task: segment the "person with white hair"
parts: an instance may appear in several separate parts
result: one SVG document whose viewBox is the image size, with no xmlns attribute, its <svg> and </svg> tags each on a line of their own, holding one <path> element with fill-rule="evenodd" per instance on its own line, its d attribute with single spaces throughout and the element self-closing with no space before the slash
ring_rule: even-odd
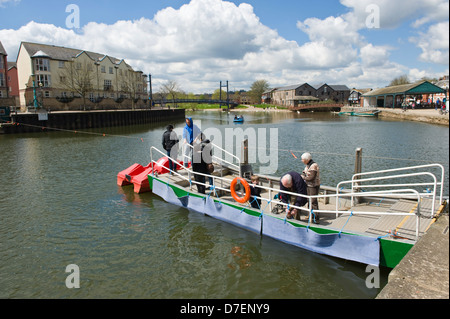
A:
<svg viewBox="0 0 450 319">
<path fill-rule="evenodd" d="M 320 186 L 320 172 L 319 165 L 313 161 L 310 153 L 304 153 L 301 157 L 302 162 L 306 165 L 302 173 L 302 177 L 306 183 L 307 187 L 307 192 L 308 196 L 314 196 L 319 194 Z M 312 198 L 311 203 L 311 207 L 313 211 L 319 209 L 318 202 L 317 198 Z M 319 214 L 315 213 L 315 220 L 318 224 L 320 219 Z"/>
<path fill-rule="evenodd" d="M 280 198 L 283 203 L 288 204 L 292 204 L 299 207 L 304 206 L 308 201 L 306 197 L 300 196 L 293 197 L 293 195 L 289 195 L 282 192 L 286 191 L 304 195 L 307 195 L 307 186 L 305 182 L 302 178 L 300 174 L 294 171 L 290 171 L 281 178 L 280 183 Z M 286 218 L 290 219 L 294 218 L 299 219 L 298 208 L 291 209 L 286 206 Z"/>
</svg>

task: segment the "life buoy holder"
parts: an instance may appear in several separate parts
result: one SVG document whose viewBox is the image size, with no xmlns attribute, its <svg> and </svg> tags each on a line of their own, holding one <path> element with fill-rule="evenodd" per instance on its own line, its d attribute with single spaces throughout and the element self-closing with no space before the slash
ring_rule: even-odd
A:
<svg viewBox="0 0 450 319">
<path fill-rule="evenodd" d="M 231 194 L 234 200 L 240 203 L 245 203 L 249 200 L 251 196 L 251 192 L 250 187 L 246 180 L 240 177 L 236 177 L 231 183 L 230 188 Z M 245 192 L 245 196 L 243 197 L 238 196 L 235 190 L 235 187 L 238 182 L 239 182 L 244 186 Z"/>
</svg>

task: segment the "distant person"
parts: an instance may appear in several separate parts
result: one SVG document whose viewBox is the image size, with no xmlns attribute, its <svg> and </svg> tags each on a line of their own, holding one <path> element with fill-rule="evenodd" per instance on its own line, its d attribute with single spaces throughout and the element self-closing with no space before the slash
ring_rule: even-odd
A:
<svg viewBox="0 0 450 319">
<path fill-rule="evenodd" d="M 193 146 L 194 142 L 201 133 L 201 131 L 198 126 L 194 124 L 192 118 L 186 118 L 186 124 L 183 130 L 183 134 L 182 136 L 184 144 L 185 142 L 184 159 L 184 166 L 188 168 L 188 161 L 191 156 L 192 148 L 191 146 Z"/>
<path fill-rule="evenodd" d="M 286 191 L 304 195 L 307 195 L 307 186 L 300 174 L 294 171 L 290 171 L 281 178 L 280 183 L 280 198 L 283 203 L 288 204 L 292 204 L 299 207 L 304 206 L 308 201 L 306 197 L 289 195 L 282 192 Z M 293 210 L 286 207 L 286 218 L 291 219 L 293 218 L 300 219 L 300 215 L 295 207 Z"/>
<path fill-rule="evenodd" d="M 313 161 L 310 153 L 304 153 L 301 157 L 302 162 L 306 165 L 302 173 L 302 177 L 306 183 L 307 187 L 307 192 L 308 196 L 314 196 L 319 194 L 320 186 L 320 172 L 319 165 Z M 311 198 L 311 207 L 314 211 L 319 209 L 318 202 L 317 198 Z M 315 213 L 315 217 L 317 223 L 319 219 L 319 214 Z"/>
<path fill-rule="evenodd" d="M 250 198 L 251 205 L 253 208 L 257 208 L 260 209 L 261 205 L 261 199 L 254 197 L 260 197 L 261 193 L 261 188 L 255 186 L 259 186 L 259 177 L 255 175 L 252 175 L 251 178 L 250 191 L 251 189 L 251 200 Z"/>
<path fill-rule="evenodd" d="M 176 160 L 178 156 L 178 144 L 179 142 L 177 134 L 173 131 L 173 125 L 167 125 L 166 130 L 163 134 L 162 139 L 162 145 L 163 147 L 166 151 L 169 158 L 169 164 L 170 174 L 173 175 L 173 171 L 176 171 L 177 167 L 170 158 L 172 158 Z"/>
</svg>

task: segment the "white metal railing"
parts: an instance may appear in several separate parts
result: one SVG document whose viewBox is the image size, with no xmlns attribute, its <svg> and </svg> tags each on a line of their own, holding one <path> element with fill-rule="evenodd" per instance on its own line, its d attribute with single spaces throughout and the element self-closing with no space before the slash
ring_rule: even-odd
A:
<svg viewBox="0 0 450 319">
<path fill-rule="evenodd" d="M 445 173 L 444 167 L 440 164 L 429 164 L 427 165 L 423 165 L 417 166 L 383 170 L 361 173 L 354 174 L 351 181 L 344 181 L 339 183 L 336 188 L 336 193 L 339 193 L 342 184 L 351 184 L 352 193 L 357 189 L 391 187 L 402 187 L 433 186 L 433 191 L 430 193 L 423 194 L 423 196 L 431 196 L 432 200 L 431 217 L 433 217 L 435 209 L 436 195 L 437 187 L 440 186 L 440 193 L 439 202 L 442 203 L 443 199 L 443 184 Z M 363 185 L 360 183 L 366 182 L 404 178 L 410 177 L 421 176 L 431 176 L 434 182 L 430 183 L 406 183 L 390 184 L 368 185 Z M 373 175 L 417 169 L 429 168 L 434 167 L 440 168 L 441 172 L 441 179 L 438 183 L 436 176 L 434 174 L 427 172 L 422 172 L 405 174 L 384 176 L 361 179 L 361 176 Z M 354 198 L 352 195 L 351 200 L 351 206 L 354 206 Z M 336 205 L 338 208 L 339 202 L 337 198 Z M 399 195 L 393 197 L 399 197 Z"/>
<path fill-rule="evenodd" d="M 237 161 L 238 165 L 235 164 L 231 162 L 225 160 L 220 157 L 215 156 L 214 153 L 213 153 L 212 157 L 213 161 L 214 159 L 220 162 L 216 162 L 216 163 L 221 165 L 222 167 L 224 162 L 227 166 L 239 171 L 239 175 L 241 176 L 241 161 L 238 157 L 222 148 L 211 142 L 213 152 L 217 149 L 221 152 L 223 152 L 228 155 L 235 159 Z M 191 160 L 190 156 L 185 153 L 188 153 L 184 151 L 183 154 L 183 159 L 185 163 L 188 163 L 190 159 Z M 184 146 L 193 150 L 194 146 L 188 143 L 185 143 Z"/>
<path fill-rule="evenodd" d="M 150 150 L 151 156 L 152 170 L 154 173 L 154 164 L 157 164 L 157 162 L 153 160 L 153 151 L 155 151 L 162 155 L 166 157 L 173 162 L 175 166 L 175 170 L 171 170 L 169 168 L 165 168 L 175 175 L 180 177 L 185 180 L 189 181 L 190 185 L 190 189 L 192 189 L 192 174 L 208 177 L 213 179 L 213 185 L 215 185 L 215 188 L 226 191 L 226 190 L 230 191 L 222 187 L 216 186 L 215 180 L 219 180 L 231 183 L 231 180 L 225 178 L 212 175 L 208 174 L 198 173 L 200 172 L 194 172 L 192 168 L 182 167 L 188 172 L 188 177 L 180 174 L 176 171 L 177 166 L 183 167 L 182 166 L 177 160 L 169 156 L 155 147 L 152 146 Z M 231 166 L 235 166 L 237 168 L 241 168 L 227 161 L 221 160 Z M 196 184 L 204 185 L 206 187 L 206 183 L 202 183 L 195 181 Z M 189 145 L 191 144 L 186 144 Z"/>
<path fill-rule="evenodd" d="M 310 224 L 316 213 L 324 214 L 359 215 L 372 215 L 407 216 L 411 216 L 411 212 L 391 212 L 387 211 L 383 212 L 339 210 L 338 204 L 335 210 L 327 210 L 321 209 L 313 211 L 311 204 L 312 199 L 329 198 L 335 198 L 337 204 L 341 197 L 348 197 L 351 199 L 354 197 L 389 197 L 412 198 L 417 200 L 415 236 L 417 241 L 419 238 L 420 220 L 421 212 L 421 195 L 417 190 L 411 189 L 401 189 L 385 190 L 362 192 L 352 192 L 343 193 L 337 188 L 335 194 L 311 195 L 305 195 L 287 191 L 282 191 L 272 187 L 267 187 L 259 185 L 253 185 L 253 186 L 269 192 L 269 199 L 262 197 L 254 197 L 267 202 L 267 206 L 263 210 L 261 206 L 261 214 L 271 204 L 277 204 L 303 211 L 308 212 L 308 221 Z M 223 183 L 218 187 L 216 180 L 227 183 L 225 185 L 230 185 L 232 180 L 227 178 L 196 172 L 189 168 L 183 167 L 188 172 L 187 177 L 169 169 L 172 173 L 189 182 L 191 191 L 192 189 L 192 184 L 207 186 L 206 181 L 203 183 L 196 181 L 192 183 L 192 174 L 213 178 L 214 189 L 220 190 L 226 193 L 231 193 L 230 187 L 223 187 Z M 294 205 L 285 203 L 280 200 L 272 199 L 272 192 L 293 196 L 306 198 L 309 203 L 309 208 L 301 207 Z M 154 166 L 157 162 L 153 160 L 153 150 L 166 157 L 167 155 L 155 147 L 151 147 L 151 158 L 152 168 L 154 172 Z M 370 178 L 368 179 L 361 179 L 353 182 L 360 182 L 374 180 L 379 180 L 376 178 Z M 372 185 L 372 187 L 387 187 L 390 185 Z M 177 165 L 181 166 L 175 159 L 168 157 Z M 430 173 L 417 173 L 417 175 L 433 175 Z M 347 181 L 337 184 L 352 183 L 352 181 Z M 398 183 L 393 186 L 400 186 Z M 438 184 L 435 180 L 434 185 Z M 434 215 L 434 210 L 431 211 Z M 410 176 L 416 176 L 415 174 Z"/>
<path fill-rule="evenodd" d="M 439 200 L 441 204 L 443 200 L 443 184 L 445 176 L 445 170 L 442 164 L 426 164 L 426 165 L 422 165 L 407 167 L 391 169 L 383 170 L 368 172 L 354 174 L 352 177 L 352 181 L 353 179 L 357 184 L 358 180 L 356 178 L 367 175 L 373 175 L 387 173 L 399 171 L 411 170 L 427 168 L 436 167 L 434 168 L 439 168 L 441 172 L 441 177 L 440 181 L 436 184 L 440 186 L 440 195 Z M 416 185 L 419 186 L 419 184 Z"/>
<path fill-rule="evenodd" d="M 434 215 L 435 201 L 436 187 L 437 183 L 436 178 L 433 174 L 424 172 L 422 173 L 417 173 L 398 175 L 387 176 L 370 178 L 347 181 L 340 182 L 336 187 L 336 191 L 339 195 L 340 186 L 347 183 L 352 185 L 352 193 L 354 193 L 356 188 L 360 189 L 361 188 L 370 188 L 393 187 L 398 187 L 426 185 L 434 185 L 432 194 L 432 198 L 433 196 L 431 215 Z M 420 183 L 386 184 L 366 185 L 362 185 L 358 183 L 366 182 L 384 180 L 388 179 L 389 180 L 400 178 L 418 176 L 424 176 L 422 175 L 430 176 L 434 179 L 432 184 L 428 183 Z M 354 206 L 354 195 L 351 198 L 351 206 Z M 339 197 L 336 202 L 336 206 L 340 205 L 339 204 Z M 394 195 L 393 197 L 400 197 L 400 195 Z M 357 184 L 357 186 L 354 185 Z M 368 193 L 364 192 L 366 194 Z"/>
</svg>

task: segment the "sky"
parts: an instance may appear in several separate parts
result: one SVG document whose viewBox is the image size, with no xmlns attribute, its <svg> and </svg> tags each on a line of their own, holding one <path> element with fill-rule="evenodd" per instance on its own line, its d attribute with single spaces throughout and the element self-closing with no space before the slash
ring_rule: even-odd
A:
<svg viewBox="0 0 450 319">
<path fill-rule="evenodd" d="M 230 90 L 248 90 L 256 80 L 266 80 L 271 88 L 306 83 L 314 84 L 327 83 L 331 85 L 343 84 L 351 88 L 377 88 L 387 86 L 392 79 L 406 74 L 411 81 L 427 78 L 438 78 L 449 74 L 449 0 L 314 0 L 132 0 L 125 1 L 103 0 L 0 0 L 0 40 L 8 54 L 8 61 L 16 61 L 21 41 L 56 45 L 91 51 L 123 59 L 135 69 L 152 75 L 153 92 L 169 80 L 177 82 L 179 87 L 187 93 L 210 93 L 219 88 L 221 82 L 229 81 Z"/>
</svg>

